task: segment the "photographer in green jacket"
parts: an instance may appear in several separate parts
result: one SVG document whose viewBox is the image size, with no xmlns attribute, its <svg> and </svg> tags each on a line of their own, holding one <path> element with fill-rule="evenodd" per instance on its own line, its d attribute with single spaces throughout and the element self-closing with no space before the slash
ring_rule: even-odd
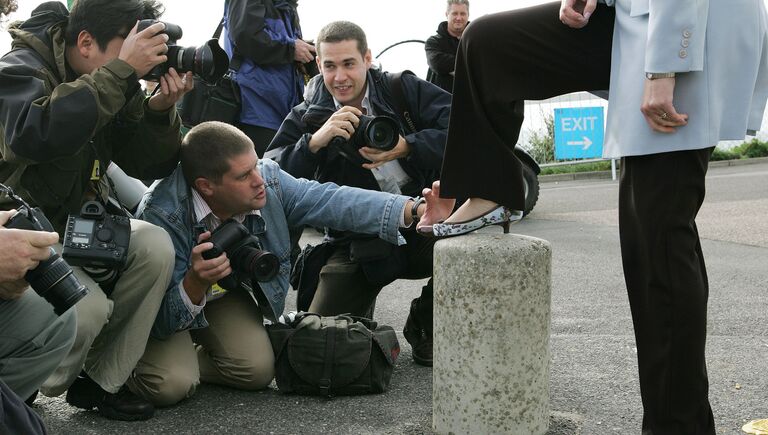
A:
<svg viewBox="0 0 768 435">
<path fill-rule="evenodd" d="M 0 59 L 0 118 L 3 130 L 0 136 L 0 182 L 11 187 L 30 204 L 40 207 L 62 237 L 68 214 L 78 215 L 84 202 L 94 199 L 107 206 L 111 183 L 106 174 L 107 165 L 115 161 L 127 174 L 140 179 L 161 178 L 171 173 L 178 161 L 181 135 L 175 104 L 192 86 L 192 74 L 181 75 L 170 68 L 159 80 L 160 91 L 146 99 L 138 80 L 166 59 L 168 35 L 164 34 L 165 24 L 158 22 L 137 33 L 139 19 L 157 19 L 161 8 L 154 0 L 76 0 L 70 13 L 58 2 L 41 3 L 27 21 L 11 24 L 12 50 Z M 127 261 L 116 282 L 101 285 L 79 268 L 74 268 L 79 280 L 89 288 L 89 295 L 77 304 L 77 338 L 68 356 L 41 388 L 45 395 L 57 395 L 68 389 L 67 402 L 83 409 L 97 408 L 102 415 L 113 419 L 132 420 L 151 418 L 155 408 L 123 387 L 143 353 L 152 324 L 167 287 L 174 262 L 173 246 L 164 230 L 145 222 L 131 220 Z M 9 208 L 8 198 L 0 198 L 4 208 Z"/>
</svg>

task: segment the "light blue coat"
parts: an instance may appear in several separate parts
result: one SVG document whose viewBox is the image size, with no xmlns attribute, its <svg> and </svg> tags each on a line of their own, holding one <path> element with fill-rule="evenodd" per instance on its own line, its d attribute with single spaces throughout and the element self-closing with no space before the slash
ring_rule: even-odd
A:
<svg viewBox="0 0 768 435">
<path fill-rule="evenodd" d="M 768 21 L 763 0 L 607 0 L 616 10 L 612 55 L 609 103 L 604 156 L 613 158 L 711 147 L 721 140 L 741 140 L 751 130 L 759 130 L 768 96 Z M 673 104 L 677 111 L 689 115 L 688 124 L 670 135 L 651 130 L 640 111 L 646 72 L 677 72 Z"/>
</svg>

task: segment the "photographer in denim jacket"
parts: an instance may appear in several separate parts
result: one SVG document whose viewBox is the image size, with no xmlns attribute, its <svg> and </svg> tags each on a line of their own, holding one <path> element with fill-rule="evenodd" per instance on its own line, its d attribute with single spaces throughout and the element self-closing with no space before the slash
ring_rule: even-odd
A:
<svg viewBox="0 0 768 435">
<path fill-rule="evenodd" d="M 263 389 L 270 384 L 274 374 L 274 354 L 263 323 L 264 318 L 274 321 L 282 314 L 289 285 L 290 251 L 289 227 L 310 225 L 377 235 L 391 244 L 406 243 L 398 231 L 403 227 L 414 226 L 411 211 L 416 208 L 417 220 L 427 212 L 429 219 L 449 215 L 455 202 L 438 200 L 434 195 L 427 197 L 425 205 L 403 196 L 293 178 L 272 161 L 259 159 L 249 138 L 235 127 L 219 122 L 205 122 L 193 128 L 184 138 L 180 165 L 171 176 L 155 184 L 145 196 L 139 207 L 141 218 L 167 229 L 175 246 L 176 258 L 173 275 L 145 352 L 129 385 L 133 391 L 158 405 L 170 405 L 192 395 L 200 381 L 249 390 Z M 230 218 L 242 223 L 251 236 L 255 236 L 261 248 L 275 255 L 278 261 L 276 275 L 263 281 L 244 280 L 234 288 L 224 288 L 222 280 L 236 270 L 225 252 L 215 258 L 205 259 L 203 254 L 214 246 L 210 241 L 211 233 Z"/>
<path fill-rule="evenodd" d="M 385 192 L 415 196 L 436 179 L 442 164 L 451 100 L 450 95 L 438 87 L 411 74 L 402 74 L 398 85 L 390 74 L 371 68 L 372 57 L 363 30 L 352 22 L 338 21 L 328 24 L 321 30 L 317 39 L 318 56 L 317 62 L 322 74 L 309 82 L 306 100 L 291 111 L 270 145 L 268 156 L 279 151 L 279 162 L 282 168 L 294 176 Z M 403 334 L 412 346 L 414 361 L 424 365 L 432 365 L 432 254 L 434 241 L 418 236 L 415 231 L 403 232 L 408 244 L 394 247 L 359 234 L 329 230 L 325 233 L 335 248 L 328 261 L 319 273 L 319 283 L 310 310 L 324 315 L 347 313 L 366 315 L 382 288 L 396 279 L 413 279 L 430 278 L 420 297 L 413 300 Z M 385 151 L 369 146 L 359 148 L 359 155 L 371 163 L 360 163 L 344 157 L 330 143 L 336 136 L 348 140 L 358 128 L 360 117 L 364 115 L 386 115 L 397 121 L 400 133 L 394 148 Z M 401 90 L 404 102 L 398 104 L 395 93 Z"/>
<path fill-rule="evenodd" d="M 82 205 L 91 199 L 107 204 L 112 193 L 105 169 L 113 161 L 131 176 L 144 180 L 167 176 L 177 164 L 180 141 L 180 122 L 174 103 L 192 87 L 191 74 L 181 75 L 171 69 L 159 79 L 161 89 L 150 98 L 145 98 L 138 80 L 167 59 L 165 25 L 158 22 L 139 32 L 137 20 L 158 18 L 162 7 L 154 0 L 77 0 L 69 13 L 62 2 L 46 2 L 37 7 L 27 21 L 11 24 L 12 50 L 0 58 L 0 118 L 3 124 L 0 139 L 0 180 L 32 205 L 40 207 L 61 237 L 69 214 L 79 215 Z M 100 284 L 79 268 L 73 268 L 80 282 L 89 288 L 89 294 L 77 304 L 77 337 L 68 355 L 40 390 L 46 395 L 55 396 L 67 391 L 67 403 L 83 409 L 95 409 L 108 418 L 127 420 L 149 419 L 154 413 L 153 405 L 122 388 L 142 354 L 173 267 L 172 244 L 162 229 L 137 220 L 131 220 L 130 244 L 125 255 L 127 262 L 114 286 Z M 1 198 L 3 209 L 12 207 L 8 198 Z"/>
</svg>

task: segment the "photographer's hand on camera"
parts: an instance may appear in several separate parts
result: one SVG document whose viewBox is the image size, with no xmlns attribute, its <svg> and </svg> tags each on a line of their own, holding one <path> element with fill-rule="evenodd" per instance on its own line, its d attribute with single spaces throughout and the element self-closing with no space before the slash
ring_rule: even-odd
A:
<svg viewBox="0 0 768 435">
<path fill-rule="evenodd" d="M 47 259 L 50 255 L 50 247 L 59 241 L 58 233 L 53 232 L 10 229 L 1 227 L 16 213 L 15 209 L 10 211 L 0 211 L 0 299 L 6 300 L 19 298 L 29 285 L 24 279 L 26 272 L 36 267 L 40 261 Z"/>
<path fill-rule="evenodd" d="M 359 153 L 367 160 L 371 161 L 371 163 L 363 164 L 363 168 L 368 169 L 373 169 L 382 165 L 387 162 L 406 157 L 410 154 L 411 150 L 410 144 L 400 135 L 396 146 L 389 150 L 383 150 L 371 147 L 363 147 L 359 149 Z"/>
<path fill-rule="evenodd" d="M 192 72 L 187 72 L 180 76 L 173 67 L 168 69 L 168 73 L 161 77 L 159 83 L 161 88 L 160 92 L 154 95 L 149 99 L 148 104 L 149 108 L 156 111 L 164 111 L 169 109 L 173 106 L 189 91 L 193 88 L 194 81 Z"/>
<path fill-rule="evenodd" d="M 168 35 L 164 33 L 159 33 L 165 29 L 165 24 L 161 22 L 154 23 L 140 32 L 137 32 L 138 21 L 128 35 L 122 45 L 118 58 L 124 61 L 133 67 L 136 72 L 137 77 L 143 77 L 155 66 L 167 61 L 167 57 L 165 54 L 168 50 L 166 43 L 169 39 Z"/>
<path fill-rule="evenodd" d="M 308 143 L 309 149 L 312 153 L 316 153 L 321 149 L 326 147 L 334 137 L 341 137 L 348 141 L 359 124 L 359 117 L 363 113 L 358 109 L 351 106 L 344 106 L 333 114 L 323 125 L 322 127 L 313 134 Z"/>
<path fill-rule="evenodd" d="M 295 39 L 295 46 L 294 59 L 302 64 L 313 61 L 315 59 L 316 51 L 316 47 L 313 45 L 301 39 Z"/>
<path fill-rule="evenodd" d="M 202 257 L 202 253 L 213 248 L 213 244 L 205 241 L 210 238 L 211 232 L 203 232 L 198 239 L 198 244 L 192 249 L 191 262 L 191 267 L 187 272 L 183 280 L 183 287 L 194 304 L 199 305 L 209 288 L 218 281 L 232 273 L 230 263 L 225 253 L 223 253 L 218 257 L 207 260 Z"/>
</svg>

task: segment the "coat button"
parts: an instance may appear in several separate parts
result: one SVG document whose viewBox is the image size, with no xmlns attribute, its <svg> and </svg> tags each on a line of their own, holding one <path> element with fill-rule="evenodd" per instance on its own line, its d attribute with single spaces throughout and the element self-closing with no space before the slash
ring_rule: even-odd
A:
<svg viewBox="0 0 768 435">
<path fill-rule="evenodd" d="M 686 29 L 682 32 L 683 37 L 686 38 L 690 38 L 691 34 L 690 30 Z"/>
<path fill-rule="evenodd" d="M 682 48 L 679 52 L 679 57 L 682 58 L 686 58 L 687 56 L 687 50 L 683 49 Z"/>
<path fill-rule="evenodd" d="M 681 46 L 685 48 L 687 48 L 689 45 L 689 40 L 687 39 L 683 39 L 681 42 Z"/>
</svg>

